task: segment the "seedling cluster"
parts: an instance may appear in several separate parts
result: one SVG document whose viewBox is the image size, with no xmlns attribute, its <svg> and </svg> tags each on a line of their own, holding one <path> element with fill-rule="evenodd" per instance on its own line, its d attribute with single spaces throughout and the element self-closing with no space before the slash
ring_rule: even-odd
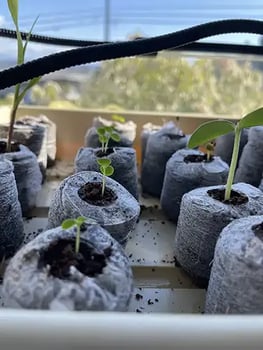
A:
<svg viewBox="0 0 263 350">
<path fill-rule="evenodd" d="M 231 196 L 231 191 L 234 179 L 235 171 L 236 169 L 240 144 L 241 133 L 243 129 L 255 126 L 263 125 L 263 107 L 262 107 L 246 115 L 236 123 L 226 120 L 217 120 L 211 121 L 204 123 L 196 129 L 190 138 L 188 144 L 188 148 L 194 148 L 205 144 L 218 137 L 229 133 L 234 131 L 234 144 L 227 182 L 225 190 L 225 200 L 229 200 Z"/>
<path fill-rule="evenodd" d="M 104 154 L 106 154 L 108 149 L 108 145 L 110 140 L 111 139 L 117 142 L 121 141 L 120 140 L 120 137 L 118 133 L 116 131 L 113 126 L 106 126 L 104 127 L 100 127 L 97 129 L 97 133 L 99 137 L 99 140 L 101 144 L 101 149 Z"/>
<path fill-rule="evenodd" d="M 120 140 L 120 136 L 116 131 L 113 126 L 106 126 L 104 127 L 100 127 L 97 129 L 97 133 L 99 137 L 99 140 L 101 144 L 101 149 L 102 153 L 107 154 L 108 146 L 110 139 L 114 140 L 115 142 L 119 142 Z M 106 176 L 110 176 L 114 173 L 114 169 L 112 165 L 111 164 L 111 160 L 107 158 L 99 158 L 98 157 L 97 162 L 100 168 L 100 172 L 101 172 L 103 176 L 102 185 L 102 191 L 101 196 L 103 197 L 105 192 L 106 182 Z M 111 117 L 119 118 L 123 118 L 123 117 L 115 115 Z"/>
</svg>

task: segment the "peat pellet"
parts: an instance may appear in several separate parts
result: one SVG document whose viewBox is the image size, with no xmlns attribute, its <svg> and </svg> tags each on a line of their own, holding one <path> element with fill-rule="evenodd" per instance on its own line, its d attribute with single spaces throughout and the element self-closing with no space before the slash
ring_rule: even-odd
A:
<svg viewBox="0 0 263 350">
<path fill-rule="evenodd" d="M 263 252 L 263 216 L 249 216 L 251 217 L 242 218 L 234 221 L 225 227 L 221 233 L 216 245 L 214 259 L 206 297 L 205 313 L 220 314 L 263 314 Z"/>
<path fill-rule="evenodd" d="M 222 161 L 220 157 L 213 156 L 210 161 L 207 161 L 207 156 L 203 153 L 197 150 L 183 149 L 174 153 L 167 163 L 163 187 L 160 201 L 162 209 L 169 219 L 175 222 L 177 222 L 180 210 L 181 201 L 184 194 L 196 188 L 216 185 L 225 184 L 227 180 L 229 166 L 226 163 Z"/>
<path fill-rule="evenodd" d="M 136 152 L 134 148 L 123 147 L 109 148 L 107 154 L 102 153 L 100 148 L 95 148 L 81 147 L 77 153 L 74 164 L 75 172 L 86 171 L 94 171 L 98 172 L 100 171 L 97 159 L 106 157 L 111 160 L 111 164 L 114 168 L 114 172 L 111 178 L 118 182 L 123 186 L 138 200 L 138 184 L 137 171 Z"/>
<path fill-rule="evenodd" d="M 165 172 L 166 163 L 171 156 L 175 152 L 179 149 L 185 148 L 188 141 L 188 137 L 181 132 L 174 124 L 170 127 L 164 127 L 155 133 L 149 136 L 146 149 L 145 156 L 142 168 L 141 179 L 142 191 L 146 193 L 156 197 L 160 197 L 162 189 Z"/>
<path fill-rule="evenodd" d="M 92 171 L 83 171 L 70 176 L 63 180 L 55 192 L 50 205 L 48 217 L 48 229 L 59 226 L 66 218 L 75 218 L 79 216 L 83 216 L 94 220 L 103 227 L 120 243 L 125 246 L 127 242 L 129 232 L 135 227 L 140 211 L 140 206 L 136 199 L 121 185 L 111 178 L 106 178 L 106 191 L 113 194 L 109 201 L 104 202 L 102 196 L 101 202 L 90 200 L 83 195 L 88 191 L 87 184 L 94 185 L 94 192 L 98 186 L 102 184 L 102 174 Z"/>
<path fill-rule="evenodd" d="M 183 196 L 178 221 L 175 238 L 175 257 L 184 270 L 190 274 L 201 285 L 207 286 L 214 255 L 214 251 L 217 240 L 223 228 L 235 219 L 253 215 L 259 215 L 263 214 L 263 194 L 259 189 L 247 184 L 239 183 L 232 186 L 233 201 L 229 204 L 224 202 L 224 186 L 213 186 L 198 188 L 187 193 Z M 216 195 L 220 195 L 220 197 L 213 198 Z"/>
<path fill-rule="evenodd" d="M 243 150 L 235 176 L 235 182 L 243 182 L 248 183 L 256 187 L 260 185 L 262 179 L 263 165 L 263 127 L 258 125 L 257 127 L 253 127 L 249 129 L 248 134 L 248 141 L 246 145 Z"/>
<path fill-rule="evenodd" d="M 69 256 L 71 246 L 75 247 L 76 227 L 64 230 L 60 227 L 44 232 L 21 249 L 10 262 L 6 271 L 3 284 L 3 294 L 6 306 L 11 308 L 42 309 L 56 311 L 127 311 L 133 288 L 132 272 L 128 259 L 120 245 L 99 225 L 89 225 L 83 224 L 81 230 L 80 254 L 71 253 L 70 257 L 77 265 L 68 267 L 69 261 L 64 251 L 63 261 L 58 259 L 63 252 L 59 247 L 64 245 Z M 58 245 L 56 253 L 52 253 Z"/>
</svg>

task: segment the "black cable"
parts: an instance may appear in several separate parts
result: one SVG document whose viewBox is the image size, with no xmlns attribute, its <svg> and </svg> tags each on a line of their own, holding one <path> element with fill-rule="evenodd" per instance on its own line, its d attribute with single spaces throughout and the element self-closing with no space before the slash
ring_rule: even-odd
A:
<svg viewBox="0 0 263 350">
<path fill-rule="evenodd" d="M 187 44 L 181 47 L 177 47 L 169 49 L 171 51 L 194 52 L 213 53 L 233 54 L 246 55 L 263 56 L 263 46 L 262 46 L 235 44 L 209 43 L 190 43 L 192 44 Z M 75 39 L 70 39 L 53 37 L 40 35 L 36 35 L 32 34 L 30 41 L 44 44 L 64 46 L 71 47 L 79 47 L 92 46 L 100 44 L 104 44 L 108 42 L 102 41 L 90 41 Z M 8 38 L 16 39 L 16 31 L 8 29 L 0 28 L 0 36 Z M 26 32 L 20 32 L 24 41 L 28 33 Z M 156 53 L 151 54 L 146 54 L 144 55 L 152 56 L 156 55 Z"/>
<path fill-rule="evenodd" d="M 263 57 L 263 46 L 247 45 L 230 44 L 210 43 L 192 43 L 185 45 L 185 46 L 172 49 L 170 50 L 181 51 L 191 52 L 220 53 L 225 53 L 231 54 L 261 56 Z"/>
<path fill-rule="evenodd" d="M 26 63 L 22 65 L 10 68 L 0 72 L 0 90 L 24 81 L 56 71 L 74 66 L 103 60 L 147 54 L 182 46 L 204 38 L 216 35 L 230 33 L 240 33 L 263 34 L 263 21 L 230 19 L 207 23 L 189 28 L 173 33 L 146 39 L 142 39 L 133 41 L 110 43 L 95 45 L 61 52 L 40 58 Z"/>
<path fill-rule="evenodd" d="M 182 47 L 177 47 L 169 49 L 172 51 L 202 52 L 219 53 L 229 53 L 251 55 L 259 56 L 263 56 L 263 46 L 232 44 L 210 43 L 190 43 L 192 44 L 187 44 Z M 79 47 L 92 46 L 100 44 L 104 44 L 108 42 L 102 41 L 90 41 L 75 39 L 60 38 L 40 35 L 31 34 L 30 42 L 35 42 L 44 44 L 64 46 L 71 47 Z M 0 28 L 0 36 L 8 38 L 16 39 L 16 31 L 4 28 Z M 24 41 L 28 33 L 26 32 L 20 32 Z"/>
<path fill-rule="evenodd" d="M 30 38 L 30 42 L 34 42 L 38 43 L 63 46 L 79 47 L 90 46 L 100 44 L 102 43 L 99 41 L 92 41 L 69 39 L 60 38 L 56 37 L 52 37 L 43 35 L 31 34 Z M 0 28 L 0 36 L 2 37 L 16 39 L 16 31 L 10 29 Z M 21 32 L 22 40 L 26 40 L 28 33 L 26 32 Z"/>
</svg>

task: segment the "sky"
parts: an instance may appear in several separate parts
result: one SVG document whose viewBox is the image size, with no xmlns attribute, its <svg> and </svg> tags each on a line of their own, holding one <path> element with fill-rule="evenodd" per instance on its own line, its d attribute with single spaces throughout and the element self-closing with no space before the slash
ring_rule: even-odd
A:
<svg viewBox="0 0 263 350">
<path fill-rule="evenodd" d="M 90 40 L 124 40 L 134 33 L 140 33 L 146 36 L 160 35 L 210 21 L 229 18 L 240 18 L 263 19 L 263 0 L 142 0 L 24 0 L 19 0 L 19 16 L 20 30 L 28 30 L 35 18 L 39 15 L 39 19 L 33 33 L 68 38 L 76 38 Z M 223 35 L 207 39 L 210 42 L 247 43 L 258 45 L 259 37 L 255 35 L 247 35 L 236 34 L 232 35 Z M 34 58 L 66 49 L 62 47 L 57 47 L 30 43 L 27 59 Z M 0 60 L 9 57 L 15 57 L 16 48 L 15 41 L 0 38 Z M 0 27 L 13 28 L 6 0 L 0 0 Z M 105 34 L 105 2 L 109 3 L 109 31 Z"/>
</svg>

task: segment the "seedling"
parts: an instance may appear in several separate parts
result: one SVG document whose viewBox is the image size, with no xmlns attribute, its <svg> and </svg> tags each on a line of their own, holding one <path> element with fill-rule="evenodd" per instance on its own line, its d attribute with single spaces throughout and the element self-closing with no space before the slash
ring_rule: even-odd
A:
<svg viewBox="0 0 263 350">
<path fill-rule="evenodd" d="M 80 243 L 80 235 L 81 225 L 86 222 L 94 224 L 97 223 L 93 220 L 82 216 L 80 216 L 75 219 L 67 219 L 63 221 L 61 226 L 62 228 L 62 229 L 66 230 L 74 226 L 78 227 L 77 228 L 76 238 L 75 243 L 75 253 L 77 254 L 79 253 Z"/>
<path fill-rule="evenodd" d="M 214 153 L 215 142 L 214 141 L 210 141 L 212 142 L 209 142 L 205 145 L 207 160 L 209 162 Z"/>
<path fill-rule="evenodd" d="M 107 158 L 98 158 L 97 161 L 100 167 L 100 172 L 101 172 L 103 176 L 102 183 L 102 191 L 101 195 L 103 198 L 104 194 L 106 185 L 106 176 L 110 176 L 114 173 L 114 169 L 112 165 L 111 164 L 111 160 Z"/>
<path fill-rule="evenodd" d="M 125 123 L 126 120 L 125 117 L 124 117 L 120 115 L 114 114 L 116 115 L 112 115 L 112 120 L 116 121 L 120 123 Z"/>
<path fill-rule="evenodd" d="M 10 114 L 10 119 L 8 135 L 7 140 L 7 147 L 6 151 L 9 152 L 11 151 L 11 143 L 13 136 L 14 124 L 16 119 L 16 115 L 19 105 L 28 91 L 33 86 L 38 83 L 41 77 L 35 77 L 28 82 L 21 91 L 21 85 L 17 84 L 15 87 L 15 91 L 11 109 Z M 8 6 L 13 22 L 15 26 L 17 39 L 17 65 L 23 64 L 25 60 L 25 55 L 28 43 L 33 29 L 38 19 L 38 16 L 35 20 L 24 43 L 23 42 L 18 23 L 18 0 L 8 0 Z"/>
<path fill-rule="evenodd" d="M 104 127 L 100 127 L 97 129 L 97 133 L 99 137 L 99 140 L 101 144 L 101 149 L 104 154 L 106 154 L 108 147 L 108 146 L 110 139 L 115 140 L 113 141 L 119 142 L 120 141 L 120 137 L 118 133 L 116 131 L 113 126 L 106 126 Z"/>
<path fill-rule="evenodd" d="M 194 148 L 205 144 L 210 141 L 215 139 L 220 136 L 224 135 L 231 132 L 234 132 L 234 144 L 227 182 L 225 190 L 225 200 L 229 200 L 231 195 L 231 191 L 233 183 L 238 158 L 238 154 L 240 145 L 240 141 L 242 129 L 251 127 L 256 126 L 263 125 L 263 107 L 262 107 L 246 115 L 236 123 L 230 121 L 224 120 L 216 120 L 204 123 L 197 128 L 192 135 L 189 140 L 188 145 L 189 148 Z"/>
</svg>

